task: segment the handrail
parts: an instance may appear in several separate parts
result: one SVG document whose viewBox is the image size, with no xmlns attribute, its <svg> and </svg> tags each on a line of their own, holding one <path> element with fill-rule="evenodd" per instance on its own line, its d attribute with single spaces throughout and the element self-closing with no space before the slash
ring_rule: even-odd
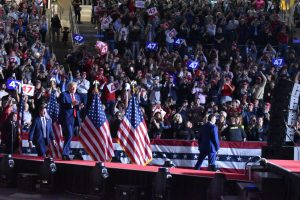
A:
<svg viewBox="0 0 300 200">
<path fill-rule="evenodd" d="M 70 13 L 69 17 L 70 23 L 70 28 L 71 36 L 73 36 L 75 34 L 79 34 L 79 31 L 78 26 L 76 22 L 75 12 L 73 6 L 73 5 L 70 6 L 70 10 L 69 14 Z M 75 44 L 73 40 L 73 39 L 71 39 L 72 43 L 73 48 Z"/>
<path fill-rule="evenodd" d="M 248 172 L 248 177 L 250 182 L 252 177 L 251 171 L 252 167 L 256 164 L 262 160 L 263 159 L 259 156 L 255 156 L 253 157 L 245 163 L 245 173 L 246 175 L 248 165 L 249 163 L 253 163 L 250 167 L 249 165 Z M 256 158 L 257 160 L 254 159 Z"/>
</svg>

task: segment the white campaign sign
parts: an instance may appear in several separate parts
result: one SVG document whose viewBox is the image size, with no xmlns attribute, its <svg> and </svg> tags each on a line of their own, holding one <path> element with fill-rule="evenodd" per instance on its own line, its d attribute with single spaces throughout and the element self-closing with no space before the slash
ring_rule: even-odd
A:
<svg viewBox="0 0 300 200">
<path fill-rule="evenodd" d="M 153 16 L 153 15 L 157 14 L 157 8 L 155 7 L 151 7 L 153 8 L 147 9 L 147 12 L 149 16 Z"/>
<path fill-rule="evenodd" d="M 145 1 L 135 1 L 135 7 L 138 8 L 145 8 Z"/>
<path fill-rule="evenodd" d="M 103 21 L 103 25 L 108 26 L 112 21 L 112 20 L 111 16 L 109 16 Z"/>
<path fill-rule="evenodd" d="M 24 95 L 33 96 L 34 94 L 34 90 L 36 88 L 32 85 L 26 84 L 22 84 L 23 93 Z"/>
<path fill-rule="evenodd" d="M 177 34 L 177 31 L 173 28 L 168 34 L 168 35 L 170 38 L 174 38 Z"/>
</svg>

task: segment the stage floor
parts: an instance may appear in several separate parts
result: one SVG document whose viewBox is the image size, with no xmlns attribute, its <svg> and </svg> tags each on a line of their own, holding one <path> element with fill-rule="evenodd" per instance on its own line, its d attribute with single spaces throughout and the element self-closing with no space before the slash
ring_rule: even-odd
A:
<svg viewBox="0 0 300 200">
<path fill-rule="evenodd" d="M 248 177 L 246 176 L 242 173 L 232 173 L 218 172 L 214 172 L 203 170 L 198 170 L 179 168 L 170 168 L 170 173 L 174 175 L 191 176 L 205 177 L 209 177 L 213 178 L 214 177 L 216 173 L 223 173 L 229 181 L 230 180 L 248 180 Z M 105 162 L 105 166 L 109 169 L 131 170 L 134 171 L 154 172 L 158 172 L 158 169 L 161 167 L 155 166 L 143 166 L 132 164 L 126 164 L 110 162 Z M 59 159 L 54 159 L 55 163 L 70 165 L 77 165 L 94 167 L 96 163 L 95 161 L 75 160 L 67 161 Z M 13 155 L 13 158 L 18 159 L 35 161 L 39 161 L 41 162 L 44 160 L 40 157 L 32 156 L 17 155 Z"/>
<path fill-rule="evenodd" d="M 288 172 L 292 173 L 296 173 L 300 174 L 300 161 L 290 160 L 268 160 L 268 164 L 269 163 L 282 169 L 286 170 Z"/>
</svg>

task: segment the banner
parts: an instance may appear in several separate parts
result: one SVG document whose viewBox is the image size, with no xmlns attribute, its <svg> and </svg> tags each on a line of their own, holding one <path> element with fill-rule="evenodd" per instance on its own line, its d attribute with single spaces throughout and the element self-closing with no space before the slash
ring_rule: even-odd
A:
<svg viewBox="0 0 300 200">
<path fill-rule="evenodd" d="M 166 160 L 172 160 L 176 167 L 189 168 L 193 168 L 197 161 L 199 154 L 198 145 L 197 141 L 171 140 L 151 140 L 151 146 L 153 157 L 153 159 L 150 165 L 155 165 L 162 166 Z M 245 162 L 246 162 L 253 157 L 258 155 L 261 156 L 261 148 L 267 144 L 264 142 L 225 142 L 221 141 L 221 147 L 218 153 L 216 163 L 221 170 L 225 172 L 232 172 L 234 173 L 243 171 L 245 166 Z M 92 160 L 90 156 L 86 152 L 81 144 L 75 137 L 71 143 L 71 155 L 81 154 L 84 160 Z M 122 163 L 129 163 L 129 159 L 119 144 L 114 141 L 113 146 L 114 146 L 115 156 L 120 159 Z M 36 153 L 35 149 L 30 149 L 28 144 L 28 140 L 24 139 L 22 142 L 22 150 L 23 154 L 29 155 L 36 156 Z M 203 163 L 202 167 L 207 167 L 208 163 L 206 158 Z M 63 146 L 63 142 L 61 141 L 60 145 Z"/>
</svg>

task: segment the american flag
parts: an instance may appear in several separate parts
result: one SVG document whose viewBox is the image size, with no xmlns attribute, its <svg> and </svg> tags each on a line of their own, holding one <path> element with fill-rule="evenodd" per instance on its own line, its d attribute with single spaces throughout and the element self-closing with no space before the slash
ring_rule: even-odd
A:
<svg viewBox="0 0 300 200">
<path fill-rule="evenodd" d="M 99 94 L 94 94 L 92 103 L 87 115 L 83 123 L 82 124 L 81 129 L 80 140 L 85 149 L 95 161 L 110 161 L 114 155 L 114 151 L 110 131 L 109 124 L 102 106 Z"/>
<path fill-rule="evenodd" d="M 62 158 L 62 149 L 60 143 L 61 140 L 60 140 L 62 133 L 61 127 L 58 122 L 59 110 L 59 105 L 56 98 L 56 91 L 54 90 L 52 90 L 49 102 L 47 106 L 47 111 L 52 120 L 52 127 L 54 135 L 54 138 L 57 143 L 57 145 L 55 146 L 51 143 L 49 144 L 50 148 L 50 153 L 53 158 Z"/>
<path fill-rule="evenodd" d="M 149 163 L 152 159 L 152 154 L 150 142 L 148 135 L 147 127 L 140 108 L 138 104 L 136 96 L 133 95 L 130 101 L 124 118 L 120 125 L 117 135 L 118 135 L 118 141 L 119 143 L 125 151 L 127 155 L 130 159 L 132 163 L 140 165 L 145 165 Z"/>
</svg>

